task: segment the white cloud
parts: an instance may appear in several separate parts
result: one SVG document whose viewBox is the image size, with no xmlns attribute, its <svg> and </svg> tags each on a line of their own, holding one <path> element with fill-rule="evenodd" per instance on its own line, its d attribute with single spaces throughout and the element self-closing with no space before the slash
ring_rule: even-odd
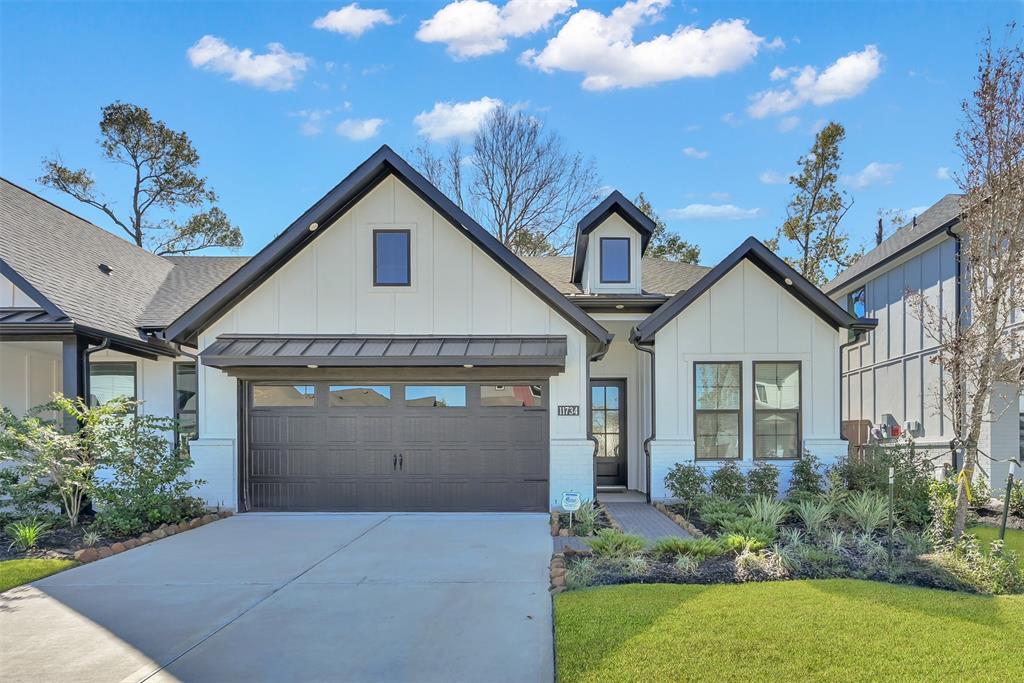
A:
<svg viewBox="0 0 1024 683">
<path fill-rule="evenodd" d="M 671 218 L 683 220 L 701 220 L 728 221 L 752 219 L 758 217 L 762 211 L 758 208 L 746 209 L 730 204 L 690 204 L 683 208 L 669 210 L 668 214 Z"/>
<path fill-rule="evenodd" d="M 266 54 L 256 54 L 250 49 L 240 49 L 229 45 L 220 38 L 212 35 L 205 35 L 187 50 L 187 56 L 193 67 L 228 74 L 231 80 L 270 90 L 291 90 L 310 64 L 310 58 L 300 53 L 287 52 L 280 43 L 268 43 Z"/>
<path fill-rule="evenodd" d="M 683 149 L 684 156 L 685 155 L 692 158 L 699 159 L 704 159 L 709 156 L 710 152 L 706 150 L 700 150 L 696 148 L 692 147 L 687 147 Z"/>
<path fill-rule="evenodd" d="M 443 7 L 432 17 L 422 22 L 415 36 L 419 41 L 430 43 L 444 43 L 448 53 L 457 59 L 473 58 L 504 51 L 509 37 L 522 37 L 547 28 L 556 18 L 576 6 L 575 0 L 510 0 L 501 8 L 491 2 L 483 0 L 458 0 Z"/>
<path fill-rule="evenodd" d="M 709 195 L 710 198 L 716 201 L 728 201 L 731 197 L 730 193 L 726 192 L 711 192 Z"/>
<path fill-rule="evenodd" d="M 381 118 L 370 118 L 368 119 L 347 119 L 339 123 L 335 129 L 338 134 L 354 141 L 359 141 L 368 139 L 377 135 L 385 120 Z"/>
<path fill-rule="evenodd" d="M 937 168 L 935 175 L 938 180 L 946 181 L 951 179 L 951 175 L 949 167 L 941 166 Z"/>
<path fill-rule="evenodd" d="M 329 108 L 305 109 L 290 113 L 289 116 L 296 117 L 301 119 L 300 130 L 304 135 L 311 136 L 315 136 L 322 133 L 327 119 L 335 113 L 351 109 L 351 103 L 346 100 L 343 104 L 337 107 Z"/>
<path fill-rule="evenodd" d="M 313 22 L 314 28 L 340 33 L 353 37 L 358 37 L 378 24 L 383 25 L 391 25 L 396 22 L 387 11 L 382 9 L 367 9 L 361 8 L 354 2 L 339 9 L 330 11 Z"/>
<path fill-rule="evenodd" d="M 797 116 L 787 116 L 780 120 L 778 124 L 778 131 L 784 133 L 789 132 L 795 129 L 800 124 L 800 118 Z"/>
<path fill-rule="evenodd" d="M 786 176 L 773 170 L 766 170 L 759 174 L 759 181 L 763 184 L 771 185 L 782 184 L 788 181 Z"/>
<path fill-rule="evenodd" d="M 770 50 L 784 49 L 786 45 L 784 40 L 779 36 L 777 36 L 769 42 L 765 44 L 765 47 Z"/>
<path fill-rule="evenodd" d="M 721 120 L 728 125 L 733 126 L 738 126 L 742 124 L 742 121 L 732 112 L 727 112 L 721 116 Z"/>
<path fill-rule="evenodd" d="M 901 168 L 900 164 L 895 164 L 875 162 L 870 162 L 860 171 L 852 175 L 843 176 L 843 182 L 852 187 L 858 189 L 862 189 L 872 185 L 883 184 L 891 184 L 894 178 L 895 172 Z"/>
<path fill-rule="evenodd" d="M 811 65 L 798 69 L 783 69 L 776 67 L 769 76 L 773 81 L 790 77 L 789 87 L 762 91 L 751 97 L 752 102 L 747 110 L 749 115 L 756 118 L 786 113 L 810 103 L 819 106 L 854 97 L 863 92 L 873 80 L 880 75 L 882 55 L 874 45 L 868 45 L 862 51 L 850 53 L 838 59 L 821 72 Z"/>
<path fill-rule="evenodd" d="M 436 140 L 454 137 L 467 137 L 475 133 L 491 111 L 502 104 L 502 100 L 485 96 L 477 100 L 462 102 L 437 102 L 431 111 L 423 111 L 413 119 L 420 135 Z"/>
<path fill-rule="evenodd" d="M 661 34 L 643 42 L 634 42 L 634 32 L 638 27 L 661 19 L 661 10 L 669 4 L 669 0 L 632 0 L 612 10 L 607 16 L 589 8 L 574 13 L 540 52 L 530 50 L 523 53 L 521 62 L 547 72 L 558 70 L 584 73 L 583 88 L 589 90 L 639 87 L 683 78 L 710 77 L 738 69 L 753 60 L 765 39 L 750 31 L 745 20 L 716 21 L 707 29 L 690 26 L 679 26 L 670 34 Z"/>
</svg>

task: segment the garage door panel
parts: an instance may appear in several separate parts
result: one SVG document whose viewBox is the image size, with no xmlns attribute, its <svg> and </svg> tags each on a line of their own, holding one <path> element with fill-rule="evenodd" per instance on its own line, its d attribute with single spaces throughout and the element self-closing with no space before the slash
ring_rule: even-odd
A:
<svg viewBox="0 0 1024 683">
<path fill-rule="evenodd" d="M 250 449 L 250 458 L 249 473 L 255 477 L 278 477 L 285 476 L 287 471 L 287 460 L 286 449 L 280 448 L 255 448 Z"/>
<path fill-rule="evenodd" d="M 325 441 L 330 444 L 353 444 L 359 441 L 359 435 L 358 431 L 359 421 L 357 416 L 353 415 L 329 415 L 325 417 Z"/>
<path fill-rule="evenodd" d="M 411 404 L 399 397 L 407 395 L 400 382 L 391 383 L 393 400 L 376 406 L 334 399 L 326 382 L 316 384 L 316 399 L 303 406 L 251 408 L 245 469 L 248 510 L 426 510 L 449 511 L 492 510 L 547 510 L 548 501 L 548 412 L 545 408 L 516 405 L 481 405 L 479 388 L 466 384 L 464 405 L 428 406 L 421 397 Z"/>
<path fill-rule="evenodd" d="M 251 417 L 250 438 L 253 443 L 276 444 L 283 443 L 285 433 L 283 416 L 259 414 L 254 413 Z"/>
</svg>

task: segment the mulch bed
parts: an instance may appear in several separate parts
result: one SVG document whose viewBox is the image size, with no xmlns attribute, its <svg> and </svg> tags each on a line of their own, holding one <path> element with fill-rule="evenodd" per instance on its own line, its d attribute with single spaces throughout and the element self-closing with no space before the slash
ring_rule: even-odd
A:
<svg viewBox="0 0 1024 683">
<path fill-rule="evenodd" d="M 976 511 L 979 523 L 984 525 L 997 527 L 1001 525 L 1002 517 L 1002 507 L 997 508 L 983 508 Z M 1018 530 L 1024 530 L 1024 518 L 1018 517 L 1010 514 L 1007 519 L 1007 528 Z"/>
</svg>

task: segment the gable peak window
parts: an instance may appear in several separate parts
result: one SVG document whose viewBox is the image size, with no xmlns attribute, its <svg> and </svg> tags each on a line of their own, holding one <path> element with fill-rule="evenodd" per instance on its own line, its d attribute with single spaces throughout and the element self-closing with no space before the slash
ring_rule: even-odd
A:
<svg viewBox="0 0 1024 683">
<path fill-rule="evenodd" d="M 409 286 L 411 282 L 411 234 L 409 229 L 381 229 L 373 231 L 373 280 L 374 286 Z"/>
<path fill-rule="evenodd" d="M 600 241 L 600 282 L 605 283 L 627 283 L 631 281 L 630 246 L 630 239 L 619 237 L 602 237 Z"/>
</svg>

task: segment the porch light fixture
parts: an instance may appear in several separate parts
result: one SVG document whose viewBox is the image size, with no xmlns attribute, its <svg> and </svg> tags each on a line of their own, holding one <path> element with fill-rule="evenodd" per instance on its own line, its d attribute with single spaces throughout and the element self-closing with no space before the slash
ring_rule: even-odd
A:
<svg viewBox="0 0 1024 683">
<path fill-rule="evenodd" d="M 315 364 L 308 364 L 305 366 L 309 369 L 317 369 L 319 366 Z"/>
<path fill-rule="evenodd" d="M 309 229 L 310 232 L 315 232 L 319 227 L 318 222 L 314 222 L 310 224 Z"/>
<path fill-rule="evenodd" d="M 624 308 L 624 305 L 622 304 L 618 304 L 614 306 L 616 307 L 615 308 L 620 310 Z"/>
<path fill-rule="evenodd" d="M 470 369 L 474 367 L 474 365 L 472 364 L 464 364 L 463 367 L 467 369 Z"/>
<path fill-rule="evenodd" d="M 792 279 L 788 278 L 788 277 L 784 279 L 785 284 L 792 287 L 793 283 Z"/>
</svg>

